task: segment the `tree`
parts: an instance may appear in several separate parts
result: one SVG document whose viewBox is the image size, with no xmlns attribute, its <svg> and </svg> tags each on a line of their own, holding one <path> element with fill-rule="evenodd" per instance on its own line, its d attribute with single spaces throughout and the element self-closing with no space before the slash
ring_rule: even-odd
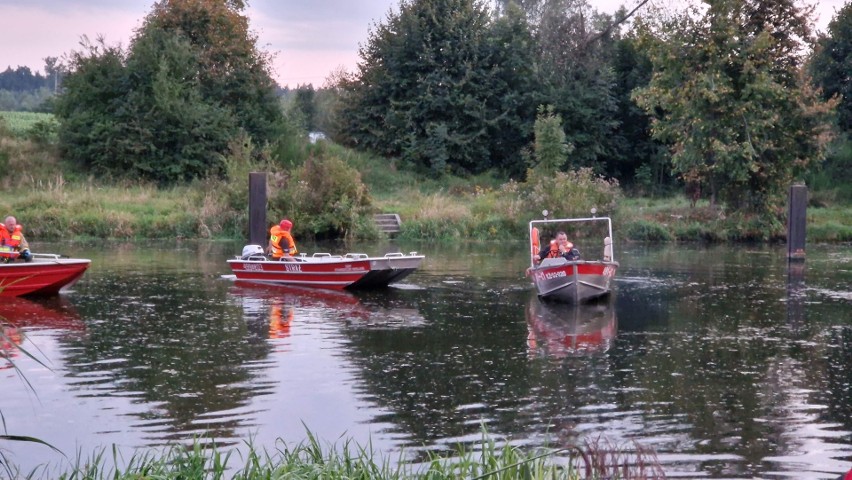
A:
<svg viewBox="0 0 852 480">
<path fill-rule="evenodd" d="M 494 20 L 485 44 L 486 54 L 491 66 L 488 88 L 495 93 L 487 98 L 487 109 L 495 113 L 494 119 L 488 123 L 488 134 L 490 146 L 491 165 L 517 179 L 524 174 L 524 162 L 520 161 L 521 153 L 531 142 L 533 133 L 531 128 L 537 106 L 542 103 L 541 86 L 538 77 L 538 65 L 535 59 L 537 44 L 529 24 L 522 10 L 513 4 L 509 4 L 503 15 Z"/>
<path fill-rule="evenodd" d="M 294 93 L 294 97 L 291 106 L 291 111 L 290 115 L 297 118 L 297 123 L 300 124 L 305 131 L 312 131 L 316 129 L 316 112 L 317 110 L 315 102 L 316 93 L 311 83 L 306 85 L 298 85 Z"/>
<path fill-rule="evenodd" d="M 658 142 L 652 139 L 650 133 L 651 117 L 630 98 L 634 89 L 647 86 L 651 78 L 652 65 L 649 58 L 639 49 L 637 40 L 632 34 L 615 41 L 612 63 L 615 80 L 613 91 L 618 107 L 617 119 L 618 125 L 614 132 L 613 142 L 615 146 L 616 152 L 607 163 L 607 174 L 618 179 L 622 183 L 639 183 L 642 188 L 655 189 L 670 181 L 668 157 L 664 155 L 664 147 Z"/>
<path fill-rule="evenodd" d="M 64 79 L 64 90 L 56 103 L 56 114 L 61 119 L 60 144 L 66 158 L 98 173 L 141 178 L 168 183 L 220 173 L 232 142 L 244 142 L 243 130 L 249 134 L 249 143 L 262 148 L 276 139 L 284 117 L 274 95 L 264 56 L 255 50 L 254 37 L 248 34 L 246 20 L 237 10 L 243 3 L 211 0 L 164 0 L 156 5 L 134 37 L 128 51 L 105 45 L 101 38 L 95 44 L 84 42 L 84 50 L 71 55 L 71 71 Z"/>
<path fill-rule="evenodd" d="M 246 4 L 241 0 L 162 0 L 154 5 L 143 26 L 137 33 L 137 39 L 159 29 L 179 35 L 188 42 L 196 52 L 198 63 L 196 74 L 202 97 L 208 100 L 215 100 L 230 109 L 237 118 L 240 126 L 248 131 L 255 143 L 261 145 L 274 140 L 279 130 L 283 116 L 275 95 L 275 83 L 270 74 L 271 57 L 257 48 L 257 36 L 249 31 L 248 18 L 242 13 Z"/>
<path fill-rule="evenodd" d="M 829 99 L 835 96 L 839 96 L 840 100 L 838 107 L 838 127 L 845 132 L 852 132 L 852 78 L 850 74 L 852 70 L 852 3 L 847 2 L 828 25 L 828 34 L 820 37 L 810 67 L 815 83 L 822 91 L 823 99 Z"/>
<path fill-rule="evenodd" d="M 521 37 L 514 42 L 514 25 L 503 25 L 498 35 L 510 51 L 503 50 L 490 40 L 490 12 L 477 0 L 412 0 L 402 2 L 398 13 L 390 13 L 385 23 L 377 25 L 360 51 L 361 60 L 354 78 L 339 85 L 344 89 L 341 128 L 347 143 L 390 156 L 399 156 L 412 164 L 438 174 L 450 171 L 460 173 L 481 172 L 497 165 L 512 168 L 492 136 L 496 132 L 525 136 L 516 119 L 532 113 L 533 105 L 527 104 L 518 88 L 518 78 L 529 73 L 522 67 L 518 72 L 508 67 L 522 64 L 517 52 L 528 46 Z"/>
<path fill-rule="evenodd" d="M 794 177 L 823 155 L 825 130 L 830 107 L 819 100 L 801 76 L 798 50 L 780 46 L 777 29 L 795 30 L 802 12 L 794 8 L 777 9 L 781 18 L 755 24 L 752 15 L 780 2 L 756 0 L 709 0 L 704 11 L 694 7 L 670 19 L 658 20 L 647 18 L 638 22 L 643 48 L 649 53 L 655 70 L 650 84 L 636 91 L 633 98 L 654 118 L 652 131 L 655 138 L 671 145 L 673 170 L 685 180 L 706 183 L 731 209 L 757 213 L 768 213 L 780 205 L 780 197 Z"/>
<path fill-rule="evenodd" d="M 549 176 L 558 172 L 567 161 L 567 155 L 573 150 L 573 146 L 566 142 L 566 136 L 562 128 L 562 119 L 554 110 L 552 106 L 541 106 L 538 110 L 534 128 L 535 134 L 534 150 L 535 154 L 535 164 L 531 166 L 537 176 Z"/>
</svg>

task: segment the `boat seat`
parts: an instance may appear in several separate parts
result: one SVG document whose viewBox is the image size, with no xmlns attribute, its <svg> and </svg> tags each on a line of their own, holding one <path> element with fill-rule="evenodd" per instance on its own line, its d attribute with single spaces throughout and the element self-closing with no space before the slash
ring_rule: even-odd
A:
<svg viewBox="0 0 852 480">
<path fill-rule="evenodd" d="M 604 240 L 603 260 L 609 262 L 607 261 L 612 261 L 613 252 L 612 251 L 612 240 L 608 235 Z"/>
</svg>

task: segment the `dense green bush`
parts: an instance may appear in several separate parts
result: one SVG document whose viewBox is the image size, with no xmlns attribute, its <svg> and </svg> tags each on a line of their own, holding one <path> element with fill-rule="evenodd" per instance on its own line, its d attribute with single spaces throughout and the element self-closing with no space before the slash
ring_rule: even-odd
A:
<svg viewBox="0 0 852 480">
<path fill-rule="evenodd" d="M 616 180 L 609 180 L 595 174 L 590 168 L 582 168 L 574 171 L 560 172 L 550 175 L 541 175 L 531 174 L 529 182 L 520 186 L 526 205 L 528 218 L 539 218 L 543 209 L 547 209 L 552 217 L 583 217 L 590 216 L 590 209 L 595 208 L 599 215 L 614 215 L 622 195 Z"/>
<path fill-rule="evenodd" d="M 377 233 L 374 226 L 363 218 L 371 213 L 371 198 L 359 172 L 333 154 L 309 158 L 301 167 L 297 168 L 282 187 L 270 193 L 270 213 L 274 219 L 287 217 L 294 221 L 294 233 L 319 237 L 374 237 Z"/>
</svg>

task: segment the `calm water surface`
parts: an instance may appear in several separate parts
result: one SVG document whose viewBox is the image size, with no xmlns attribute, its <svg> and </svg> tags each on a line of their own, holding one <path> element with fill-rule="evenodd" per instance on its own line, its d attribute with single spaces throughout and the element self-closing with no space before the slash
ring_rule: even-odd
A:
<svg viewBox="0 0 852 480">
<path fill-rule="evenodd" d="M 230 449 L 249 441 L 272 452 L 279 440 L 291 445 L 306 438 L 306 428 L 327 443 L 350 439 L 396 458 L 401 448 L 412 462 L 424 458 L 427 452 L 445 452 L 460 443 L 476 446 L 484 428 L 500 444 L 566 446 L 600 438 L 629 450 L 637 443 L 653 447 L 669 478 L 831 478 L 852 467 L 852 250 L 847 246 L 810 246 L 804 267 L 788 271 L 783 247 L 771 247 L 623 246 L 616 254 L 622 265 L 611 300 L 579 308 L 540 303 L 523 274 L 527 261 L 523 245 L 483 244 L 460 246 L 401 245 L 401 250 L 427 253 L 423 268 L 390 290 L 356 293 L 237 285 L 221 276 L 229 273 L 225 260 L 242 249 L 234 243 L 165 242 L 161 244 L 35 244 L 36 249 L 92 258 L 92 267 L 71 292 L 50 300 L 3 299 L 0 310 L 7 339 L 2 347 L 17 369 L 0 358 L 0 407 L 8 433 L 38 437 L 58 447 L 68 459 L 43 446 L 5 442 L 0 447 L 25 471 L 42 464 L 47 473 L 116 443 L 128 458 L 136 448 L 167 445 L 203 435 Z M 359 245 L 348 250 L 380 255 L 400 247 Z"/>
</svg>

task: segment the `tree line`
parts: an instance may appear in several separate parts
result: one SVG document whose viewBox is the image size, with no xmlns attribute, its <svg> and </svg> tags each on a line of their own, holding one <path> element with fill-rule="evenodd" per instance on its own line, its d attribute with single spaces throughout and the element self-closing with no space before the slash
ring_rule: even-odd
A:
<svg viewBox="0 0 852 480">
<path fill-rule="evenodd" d="M 848 173 L 850 113 L 848 68 L 852 18 L 848 3 L 820 39 L 810 30 L 812 9 L 793 0 L 714 0 L 672 13 L 643 6 L 634 16 L 624 8 L 612 15 L 597 12 L 583 0 L 500 0 L 495 9 L 480 0 L 404 0 L 371 30 L 360 50 L 356 72 L 336 71 L 322 89 L 307 85 L 288 91 L 289 105 L 281 106 L 281 90 L 271 78 L 269 55 L 258 49 L 240 0 L 175 0 L 156 3 L 126 49 L 94 41 L 69 57 L 68 70 L 53 109 L 60 121 L 59 140 L 64 157 L 85 169 L 103 174 L 173 183 L 222 173 L 229 158 L 247 153 L 254 159 L 292 166 L 288 145 L 300 130 L 321 129 L 341 144 L 378 154 L 430 175 L 496 173 L 507 179 L 522 180 L 540 164 L 534 149 L 536 119 L 558 119 L 564 136 L 562 171 L 586 168 L 647 193 L 684 185 L 732 208 L 761 213 L 776 209 L 784 187 L 822 165 Z"/>
</svg>

